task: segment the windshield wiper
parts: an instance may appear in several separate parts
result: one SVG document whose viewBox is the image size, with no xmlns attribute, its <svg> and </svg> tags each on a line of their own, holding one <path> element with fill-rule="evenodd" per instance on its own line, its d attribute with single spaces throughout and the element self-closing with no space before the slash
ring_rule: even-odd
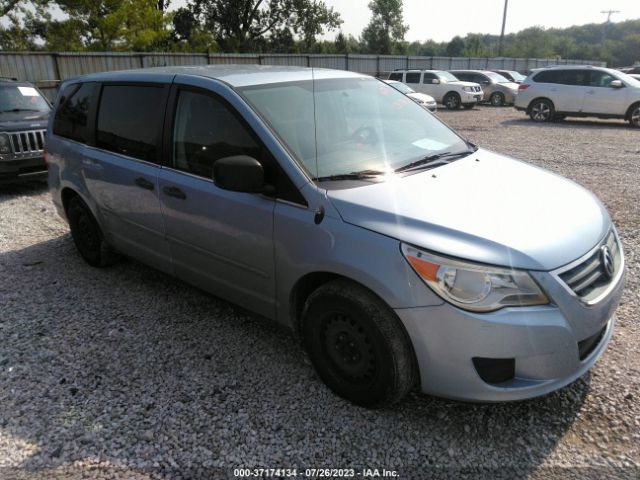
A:
<svg viewBox="0 0 640 480">
<path fill-rule="evenodd" d="M 14 112 L 29 111 L 40 111 L 42 110 L 34 109 L 16 108 L 12 108 L 14 109 L 10 109 L 0 110 L 0 113 Z"/>
<path fill-rule="evenodd" d="M 369 178 L 381 175 L 383 175 L 385 172 L 373 170 L 365 170 L 361 171 L 355 172 L 329 175 L 328 176 L 316 177 L 312 180 L 319 181 L 329 181 L 352 180 L 356 180 Z"/>
<path fill-rule="evenodd" d="M 415 161 L 400 167 L 395 170 L 395 172 L 404 172 L 420 168 L 421 169 L 434 168 L 441 165 L 449 163 L 455 159 L 467 156 L 475 152 L 478 148 L 468 150 L 452 153 L 454 152 L 444 152 L 427 156 Z"/>
</svg>

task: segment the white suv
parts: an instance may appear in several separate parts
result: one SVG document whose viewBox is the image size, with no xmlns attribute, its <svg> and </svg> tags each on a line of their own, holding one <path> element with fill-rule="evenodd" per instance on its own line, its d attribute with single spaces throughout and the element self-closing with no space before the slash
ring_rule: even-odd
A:
<svg viewBox="0 0 640 480">
<path fill-rule="evenodd" d="M 562 66 L 534 70 L 520 85 L 514 108 L 526 112 L 533 121 L 545 122 L 563 119 L 567 116 L 590 116 L 602 118 L 620 118 L 628 120 L 633 127 L 640 128 L 640 82 L 621 71 L 601 67 L 585 66 Z"/>
<path fill-rule="evenodd" d="M 484 96 L 481 86 L 476 83 L 459 81 L 455 76 L 448 72 L 439 70 L 396 70 L 389 75 L 389 80 L 396 80 L 408 85 L 417 92 L 424 93 L 434 97 L 437 102 L 442 104 L 448 109 L 454 110 L 463 107 L 467 109 L 471 108 L 483 100 Z"/>
</svg>

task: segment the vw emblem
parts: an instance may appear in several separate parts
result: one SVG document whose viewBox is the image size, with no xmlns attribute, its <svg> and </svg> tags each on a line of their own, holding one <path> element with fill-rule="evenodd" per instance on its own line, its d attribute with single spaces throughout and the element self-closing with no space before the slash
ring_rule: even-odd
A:
<svg viewBox="0 0 640 480">
<path fill-rule="evenodd" d="M 610 249 L 605 245 L 600 248 L 601 262 L 605 274 L 608 278 L 612 278 L 614 273 L 614 263 L 612 255 Z"/>
</svg>

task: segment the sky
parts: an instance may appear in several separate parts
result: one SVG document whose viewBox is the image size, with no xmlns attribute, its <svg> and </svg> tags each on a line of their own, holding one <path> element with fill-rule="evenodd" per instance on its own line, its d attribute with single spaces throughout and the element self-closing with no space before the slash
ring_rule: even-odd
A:
<svg viewBox="0 0 640 480">
<path fill-rule="evenodd" d="M 404 0 L 404 21 L 410 27 L 405 39 L 411 41 L 432 39 L 438 41 L 448 41 L 456 35 L 464 36 L 468 33 L 479 33 L 500 34 L 504 0 Z M 516 32 L 530 26 L 561 27 L 591 23 L 600 23 L 606 20 L 606 15 L 599 13 L 604 10 L 617 10 L 621 12 L 610 16 L 613 22 L 640 18 L 640 0 L 509 0 L 506 28 L 506 33 Z M 358 37 L 370 19 L 369 0 L 322 0 L 340 13 L 343 21 L 341 28 L 344 34 L 351 34 Z M 173 0 L 171 8 L 177 8 L 185 4 L 187 0 Z M 336 31 L 325 36 L 325 38 L 334 38 Z"/>
</svg>

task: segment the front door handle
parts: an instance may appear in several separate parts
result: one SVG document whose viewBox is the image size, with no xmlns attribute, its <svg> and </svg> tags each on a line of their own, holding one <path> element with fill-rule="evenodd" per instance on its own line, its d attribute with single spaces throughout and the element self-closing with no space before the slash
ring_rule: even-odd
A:
<svg viewBox="0 0 640 480">
<path fill-rule="evenodd" d="M 142 177 L 139 177 L 134 180 L 135 184 L 140 187 L 149 190 L 154 190 L 154 184 L 148 180 Z"/>
<path fill-rule="evenodd" d="M 186 195 L 182 190 L 177 187 L 163 187 L 163 193 L 169 196 L 180 199 L 186 199 Z"/>
</svg>

